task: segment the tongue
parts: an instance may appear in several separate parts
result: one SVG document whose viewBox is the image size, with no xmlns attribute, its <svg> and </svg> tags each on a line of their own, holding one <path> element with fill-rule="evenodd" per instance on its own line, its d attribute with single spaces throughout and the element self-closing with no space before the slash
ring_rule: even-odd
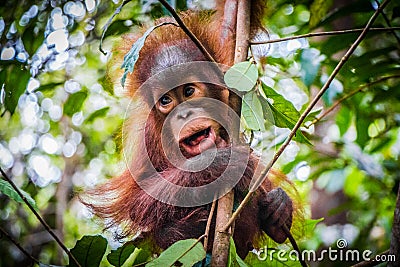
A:
<svg viewBox="0 0 400 267">
<path fill-rule="evenodd" d="M 194 136 L 189 142 L 185 144 L 186 143 L 181 144 L 184 146 L 185 150 L 190 156 L 190 157 L 195 156 L 199 154 L 212 147 L 217 145 L 216 142 L 217 137 L 213 129 L 210 129 L 210 132 L 205 133 L 198 136 Z"/>
<path fill-rule="evenodd" d="M 207 134 L 205 134 L 198 136 L 195 138 L 191 140 L 190 140 L 189 144 L 192 146 L 194 146 L 199 145 L 201 141 L 209 137 L 209 136 L 208 132 Z"/>
</svg>

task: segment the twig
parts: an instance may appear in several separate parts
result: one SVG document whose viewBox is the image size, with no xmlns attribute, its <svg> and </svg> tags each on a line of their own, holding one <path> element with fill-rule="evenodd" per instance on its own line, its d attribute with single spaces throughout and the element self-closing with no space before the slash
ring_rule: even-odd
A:
<svg viewBox="0 0 400 267">
<path fill-rule="evenodd" d="M 391 76 L 383 77 L 377 80 L 367 84 L 363 85 L 347 94 L 341 98 L 337 100 L 334 104 L 325 111 L 317 118 L 314 119 L 310 124 L 306 126 L 308 128 L 318 122 L 326 116 L 331 112 L 339 105 L 344 101 L 351 97 L 357 93 L 363 91 L 364 89 L 369 87 L 392 78 L 400 78 L 400 75 L 393 75 Z"/>
<path fill-rule="evenodd" d="M 189 29 L 184 23 L 177 13 L 176 12 L 173 7 L 172 7 L 164 0 L 159 0 L 159 1 L 171 14 L 182 29 L 201 51 L 206 58 L 208 60 L 212 62 L 216 62 L 214 58 L 212 56 L 203 45 L 200 41 Z"/>
<path fill-rule="evenodd" d="M 230 220 L 223 229 L 227 230 L 230 226 L 236 219 L 239 215 L 245 206 L 250 200 L 255 191 L 265 178 L 268 174 L 271 168 L 276 162 L 288 145 L 296 133 L 303 123 L 305 119 L 322 96 L 327 90 L 335 77 L 359 44 L 363 40 L 372 24 L 375 20 L 379 14 L 382 9 L 391 1 L 389 0 L 385 0 L 374 13 L 369 20 L 367 24 L 362 32 L 343 57 L 333 71 L 324 85 L 302 114 L 285 141 L 280 148 L 275 154 L 271 161 L 267 164 L 265 168 L 251 188 L 246 196 L 232 216 Z"/>
<path fill-rule="evenodd" d="M 353 267 L 370 267 L 375 266 L 384 262 L 380 261 L 377 261 L 382 258 L 381 257 L 385 255 L 389 255 L 389 250 L 383 252 L 382 253 L 377 255 L 372 259 L 368 261 L 363 261 L 358 263 L 354 265 L 351 266 Z M 379 256 L 379 259 L 378 258 Z"/>
<path fill-rule="evenodd" d="M 8 234 L 5 230 L 0 227 L 0 231 L 2 235 L 6 236 L 19 250 L 29 258 L 35 263 L 39 265 L 40 262 L 26 251 L 23 247 Z"/>
<path fill-rule="evenodd" d="M 392 27 L 391 23 L 386 14 L 382 9 L 381 13 L 388 27 Z M 391 30 L 391 31 L 398 43 L 399 46 L 400 44 L 400 37 L 396 34 L 395 30 Z M 378 6 L 379 4 L 380 3 L 376 0 L 375 1 L 375 2 Z"/>
<path fill-rule="evenodd" d="M 75 263 L 78 267 L 80 267 L 81 266 L 74 256 L 73 255 L 69 250 L 57 236 L 51 229 L 47 223 L 45 221 L 38 213 L 26 198 L 15 184 L 8 176 L 3 170 L 0 166 L 0 171 L 5 180 L 10 183 L 10 184 L 17 193 L 22 199 L 24 202 L 44 227 L 45 229 L 53 238 L 59 245 Z"/>
<path fill-rule="evenodd" d="M 211 208 L 207 222 L 205 232 L 204 243 L 204 247 L 205 251 L 207 251 L 208 245 L 209 236 L 211 225 L 212 219 L 215 211 L 216 203 L 218 201 L 214 200 L 212 204 Z"/>
<path fill-rule="evenodd" d="M 100 40 L 99 49 L 102 54 L 107 55 L 107 52 L 104 51 L 102 47 L 103 40 L 106 32 L 115 16 L 119 14 L 124 6 L 132 0 L 124 0 L 121 5 L 117 8 L 113 14 L 109 19 L 103 28 L 103 31 Z"/>
<path fill-rule="evenodd" d="M 269 40 L 261 41 L 256 41 L 250 42 L 250 45 L 258 45 L 274 43 L 281 42 L 298 39 L 305 38 L 321 36 L 326 36 L 337 35 L 361 32 L 364 30 L 362 29 L 350 29 L 346 30 L 330 31 L 325 32 L 321 32 L 311 33 L 300 35 Z M 369 31 L 391 31 L 400 30 L 400 27 L 387 27 L 383 28 L 370 28 Z"/>
</svg>

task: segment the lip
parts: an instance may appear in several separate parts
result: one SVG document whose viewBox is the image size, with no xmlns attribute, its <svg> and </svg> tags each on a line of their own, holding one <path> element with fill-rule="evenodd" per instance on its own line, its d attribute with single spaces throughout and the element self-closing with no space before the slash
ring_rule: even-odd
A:
<svg viewBox="0 0 400 267">
<path fill-rule="evenodd" d="M 217 135 L 215 131 L 210 125 L 199 130 L 195 133 L 189 136 L 185 136 L 180 139 L 179 143 L 181 148 L 189 157 L 193 157 L 200 154 L 205 151 L 213 147 L 216 147 Z"/>
</svg>

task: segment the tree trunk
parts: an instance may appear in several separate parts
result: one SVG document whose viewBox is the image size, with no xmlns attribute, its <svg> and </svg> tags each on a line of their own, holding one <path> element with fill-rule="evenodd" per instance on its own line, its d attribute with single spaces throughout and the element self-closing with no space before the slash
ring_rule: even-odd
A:
<svg viewBox="0 0 400 267">
<path fill-rule="evenodd" d="M 216 267 L 224 267 L 228 265 L 228 259 L 230 243 L 230 237 L 233 233 L 233 227 L 226 231 L 223 231 L 224 227 L 228 222 L 232 214 L 234 199 L 234 192 L 230 191 L 218 200 L 218 204 L 216 222 L 215 235 L 212 254 L 211 266 Z M 234 63 L 238 63 L 246 60 L 248 51 L 250 28 L 250 0 L 240 0 L 238 3 L 236 19 L 237 17 L 236 30 L 236 43 L 234 59 Z M 241 107 L 241 98 L 237 95 L 230 93 L 230 103 L 240 119 Z M 236 121 L 234 125 L 232 134 L 230 132 L 236 144 L 239 139 L 240 121 Z M 224 18 L 230 19 L 235 16 L 228 14 L 224 14 Z M 224 10 L 234 10 L 226 6 L 225 6 Z M 227 1 L 226 4 L 232 5 L 232 1 Z M 222 23 L 224 24 L 226 29 L 226 23 Z M 224 31 L 221 33 L 226 34 Z"/>
<path fill-rule="evenodd" d="M 389 262 L 387 266 L 390 267 L 398 266 L 398 262 L 400 261 L 400 187 L 399 185 L 397 196 L 396 207 L 395 207 L 393 224 L 392 228 L 392 232 L 391 243 L 389 253 L 388 255 L 394 255 L 396 260 L 396 262 Z"/>
</svg>

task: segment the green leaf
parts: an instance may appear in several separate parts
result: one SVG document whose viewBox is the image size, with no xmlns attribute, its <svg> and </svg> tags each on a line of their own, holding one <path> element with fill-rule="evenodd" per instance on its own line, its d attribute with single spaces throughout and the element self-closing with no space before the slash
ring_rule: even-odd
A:
<svg viewBox="0 0 400 267">
<path fill-rule="evenodd" d="M 228 258 L 227 266 L 230 267 L 235 267 L 236 259 L 236 248 L 231 236 L 230 240 L 230 244 Z"/>
<path fill-rule="evenodd" d="M 237 254 L 235 244 L 233 239 L 231 236 L 230 241 L 230 245 L 228 257 L 228 267 L 248 267 L 248 266 Z"/>
<path fill-rule="evenodd" d="M 365 177 L 365 173 L 358 168 L 354 166 L 347 168 L 349 169 L 343 188 L 346 195 L 352 197 L 356 198 L 359 196 L 360 192 L 360 188 L 362 185 Z"/>
<path fill-rule="evenodd" d="M 188 239 L 186 240 L 181 240 L 175 243 L 160 254 L 160 256 L 146 265 L 146 267 L 171 266 L 175 266 L 175 263 L 179 261 L 178 266 L 192 266 L 206 257 L 206 253 L 201 243 L 194 239 Z"/>
<path fill-rule="evenodd" d="M 356 115 L 355 126 L 356 124 L 357 136 L 356 143 L 361 147 L 365 147 L 365 146 L 369 139 L 368 130 L 369 125 L 371 122 L 368 118 L 368 117 L 363 114 L 358 110 L 357 109 Z"/>
<path fill-rule="evenodd" d="M 274 116 L 275 125 L 278 127 L 283 128 L 289 128 L 291 131 L 295 125 L 295 123 L 293 123 L 291 119 L 290 119 L 278 110 L 272 105 L 267 101 L 264 102 L 267 102 L 272 111 L 272 112 Z M 298 129 L 293 139 L 296 141 L 310 145 L 312 145 L 308 139 L 308 138 L 304 136 L 302 132 Z"/>
<path fill-rule="evenodd" d="M 278 58 L 272 57 L 268 57 L 267 59 L 267 63 L 270 65 L 276 66 L 280 69 L 285 69 L 289 68 L 292 62 L 286 59 L 287 58 L 279 57 Z"/>
<path fill-rule="evenodd" d="M 130 27 L 126 26 L 125 21 L 126 20 L 117 20 L 113 22 L 112 22 L 107 29 L 107 30 L 105 33 L 103 38 L 114 35 L 120 35 L 128 31 L 129 31 Z M 137 25 L 137 21 L 132 21 L 134 22 L 133 24 Z"/>
<path fill-rule="evenodd" d="M 291 102 L 287 100 L 281 95 L 274 90 L 263 83 L 262 82 L 262 87 L 265 94 L 267 98 L 271 100 L 273 103 L 263 98 L 258 98 L 260 100 L 265 114 L 269 114 L 272 110 L 273 118 L 272 123 L 276 126 L 282 128 L 286 128 L 293 129 L 296 123 L 300 116 L 300 114 L 295 108 Z M 311 145 L 309 141 L 303 134 L 299 129 L 295 134 L 294 140 Z"/>
<path fill-rule="evenodd" d="M 136 253 L 137 253 L 134 260 L 132 264 L 132 266 L 141 266 L 145 263 L 151 259 L 152 254 L 150 250 L 142 249 L 138 249 Z"/>
<path fill-rule="evenodd" d="M 25 204 L 24 200 L 20 197 L 20 196 L 11 185 L 10 183 L 4 180 L 0 180 L 0 192 L 1 192 L 9 197 L 14 200 L 20 203 Z M 38 211 L 39 210 L 34 199 L 26 192 L 20 189 L 19 189 L 23 195 L 33 208 Z"/>
<path fill-rule="evenodd" d="M 188 6 L 187 8 L 187 1 L 185 0 L 177 0 L 176 3 L 176 8 L 174 9 L 182 11 L 184 10 L 187 10 Z"/>
<path fill-rule="evenodd" d="M 101 117 L 105 117 L 105 116 L 110 108 L 111 107 L 104 107 L 104 108 L 97 110 L 91 114 L 88 118 L 85 119 L 85 123 L 89 123 L 93 122 L 96 118 Z"/>
<path fill-rule="evenodd" d="M 372 142 L 368 145 L 370 145 L 369 153 L 372 154 L 381 152 L 383 152 L 379 150 L 382 150 L 392 145 L 391 144 L 392 139 L 388 137 L 384 136 L 382 137 L 371 140 Z"/>
<path fill-rule="evenodd" d="M 273 101 L 272 105 L 277 111 L 283 115 L 286 119 L 284 124 L 288 121 L 289 121 L 294 125 L 299 118 L 300 114 L 290 101 L 286 100 L 283 96 L 276 92 L 275 90 L 263 83 L 262 84 L 262 88 L 267 98 L 272 100 Z M 280 128 L 281 126 L 276 125 Z M 283 126 L 286 127 L 288 126 Z"/>
<path fill-rule="evenodd" d="M 248 267 L 248 265 L 243 261 L 245 260 L 242 260 L 237 254 L 236 260 L 239 267 Z"/>
<path fill-rule="evenodd" d="M 107 246 L 107 240 L 103 237 L 99 235 L 94 236 L 83 236 L 70 251 L 75 258 L 82 267 L 98 267 L 105 253 Z M 69 257 L 69 267 L 73 267 L 77 266 L 73 260 Z"/>
<path fill-rule="evenodd" d="M 104 74 L 98 81 L 102 86 L 105 92 L 109 93 L 110 95 L 114 95 L 114 89 L 113 91 L 114 85 L 114 84 L 112 80 L 109 76 L 110 75 Z"/>
<path fill-rule="evenodd" d="M 257 267 L 261 267 L 268 266 L 268 263 L 271 263 L 265 260 L 260 260 L 257 255 L 252 252 L 249 252 L 245 259 L 245 262 L 249 265 L 247 266 Z M 265 256 L 266 260 L 268 258 L 266 254 Z M 276 262 L 275 265 L 278 265 Z M 264 254 L 263 255 L 260 256 L 264 256 Z M 262 252 L 264 253 L 266 252 Z"/>
<path fill-rule="evenodd" d="M 290 266 L 296 267 L 301 266 L 298 260 L 296 259 L 295 254 L 289 254 L 292 253 L 288 250 L 272 248 L 270 249 L 266 246 L 259 252 L 260 254 L 258 255 L 252 252 L 248 253 L 246 257 L 244 262 L 249 266 L 254 267 L 263 267 L 267 266 L 282 267 L 292 267 Z"/>
<path fill-rule="evenodd" d="M 306 236 L 312 237 L 315 231 L 316 225 L 324 220 L 324 218 L 321 218 L 317 219 L 305 219 L 304 222 L 303 227 L 304 225 L 304 232 Z"/>
<path fill-rule="evenodd" d="M 336 120 L 335 118 L 336 123 L 339 128 L 340 132 L 341 137 L 342 136 L 347 132 L 350 127 L 352 122 L 352 118 L 353 114 L 346 106 L 342 105 L 340 109 L 336 115 Z"/>
<path fill-rule="evenodd" d="M 262 84 L 262 88 L 266 97 L 274 103 L 270 103 L 270 101 L 266 101 L 270 106 L 273 112 L 275 121 L 275 125 L 279 127 L 288 128 L 292 129 L 296 122 L 300 118 L 300 114 L 290 101 L 289 101 L 270 87 L 263 83 Z"/>
<path fill-rule="evenodd" d="M 229 69 L 224 76 L 224 80 L 227 86 L 231 88 L 237 89 L 238 91 L 247 92 L 251 90 L 255 85 L 257 81 L 258 77 L 258 71 L 256 66 L 250 62 L 247 61 L 236 64 Z"/>
<path fill-rule="evenodd" d="M 132 266 L 141 266 L 152 258 L 154 248 L 150 240 L 146 240 L 143 239 L 139 240 L 134 240 L 133 242 L 137 249 L 135 252 L 135 257 Z"/>
<path fill-rule="evenodd" d="M 125 81 L 128 74 L 128 73 L 132 73 L 134 71 L 134 67 L 136 63 L 139 58 L 139 54 L 147 38 L 151 33 L 152 31 L 161 26 L 169 24 L 173 24 L 169 22 L 165 22 L 154 26 L 148 29 L 132 46 L 129 52 L 124 56 L 124 60 L 122 65 L 121 68 L 124 69 L 124 73 L 121 79 L 121 84 L 124 88 Z"/>
<path fill-rule="evenodd" d="M 81 91 L 70 95 L 67 101 L 65 102 L 64 107 L 64 114 L 68 116 L 72 116 L 75 113 L 81 110 L 81 108 L 88 95 L 87 94 L 86 92 Z"/>
<path fill-rule="evenodd" d="M 36 51 L 43 43 L 44 39 L 44 32 L 40 30 L 39 32 L 36 32 L 35 27 L 37 30 L 37 26 L 34 22 L 30 25 L 24 31 L 24 32 L 22 36 L 22 40 L 25 48 L 29 55 L 32 56 Z"/>
<path fill-rule="evenodd" d="M 50 83 L 42 85 L 34 91 L 38 92 L 36 91 L 38 91 L 42 92 L 54 90 L 57 86 L 63 85 L 63 82 L 53 82 L 55 83 Z"/>
<path fill-rule="evenodd" d="M 242 113 L 243 117 L 245 120 L 248 127 L 252 130 L 256 130 L 265 131 L 264 121 L 263 114 L 263 109 L 260 101 L 258 95 L 253 91 L 249 91 L 251 92 L 246 93 L 243 98 L 242 101 Z"/>
<path fill-rule="evenodd" d="M 122 266 L 125 262 L 135 250 L 135 247 L 132 242 L 127 242 L 122 246 L 115 250 L 113 250 L 107 255 L 107 259 L 109 263 L 113 265 L 118 267 Z"/>
<path fill-rule="evenodd" d="M 5 92 L 5 96 L 4 103 L 5 107 L 12 115 L 15 111 L 17 104 L 18 106 L 18 101 L 21 95 L 25 92 L 28 81 L 29 81 L 30 75 L 29 71 L 22 66 L 15 64 L 17 65 L 12 65 L 2 71 L 1 76 L 0 82 L 1 82 L 0 86 L 4 83 Z"/>
</svg>

